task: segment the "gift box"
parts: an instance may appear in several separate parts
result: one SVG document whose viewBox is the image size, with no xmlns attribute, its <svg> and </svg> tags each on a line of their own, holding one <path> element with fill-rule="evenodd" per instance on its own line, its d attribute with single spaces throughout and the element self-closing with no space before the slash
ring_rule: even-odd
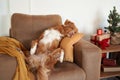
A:
<svg viewBox="0 0 120 80">
<path fill-rule="evenodd" d="M 98 40 L 96 41 L 101 41 L 105 39 L 109 39 L 110 38 L 110 34 L 106 33 L 105 33 L 101 35 L 97 35 L 96 39 Z"/>
<path fill-rule="evenodd" d="M 106 39 L 101 40 L 103 41 L 99 41 L 97 42 L 99 47 L 104 50 L 105 49 L 107 48 L 105 47 L 109 47 L 110 38 L 106 38 Z"/>
<path fill-rule="evenodd" d="M 112 59 L 110 59 L 104 58 L 103 61 L 103 65 L 106 66 L 117 66 L 116 60 Z"/>
<path fill-rule="evenodd" d="M 91 40 L 90 41 L 94 44 L 98 46 L 102 49 L 104 49 L 109 46 L 110 40 L 110 34 L 106 33 L 103 33 L 100 31 L 101 32 L 97 31 L 97 34 L 95 34 L 91 36 Z M 101 33 L 102 33 L 102 34 L 101 35 Z"/>
<path fill-rule="evenodd" d="M 106 47 L 108 47 L 110 42 L 110 34 L 107 33 L 103 33 L 101 31 L 100 32 L 97 31 L 97 34 L 94 34 L 92 35 L 90 40 L 94 44 L 101 48 L 101 49 L 103 49 L 103 50 L 106 49 Z M 102 59 L 106 58 L 106 53 L 102 53 Z M 102 34 L 101 34 L 102 33 Z"/>
</svg>

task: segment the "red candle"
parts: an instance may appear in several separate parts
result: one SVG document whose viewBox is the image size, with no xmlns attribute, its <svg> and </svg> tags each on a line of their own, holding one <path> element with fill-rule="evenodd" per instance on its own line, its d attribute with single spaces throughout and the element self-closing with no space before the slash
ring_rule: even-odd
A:
<svg viewBox="0 0 120 80">
<path fill-rule="evenodd" d="M 97 35 L 101 35 L 103 33 L 102 30 L 103 29 L 97 29 Z"/>
</svg>

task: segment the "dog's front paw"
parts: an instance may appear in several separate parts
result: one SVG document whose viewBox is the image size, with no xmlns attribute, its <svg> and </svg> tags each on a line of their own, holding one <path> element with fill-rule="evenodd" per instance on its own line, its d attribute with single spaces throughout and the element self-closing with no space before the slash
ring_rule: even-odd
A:
<svg viewBox="0 0 120 80">
<path fill-rule="evenodd" d="M 64 51 L 65 50 L 61 49 L 61 53 L 60 56 L 59 61 L 62 63 L 64 59 Z"/>
</svg>

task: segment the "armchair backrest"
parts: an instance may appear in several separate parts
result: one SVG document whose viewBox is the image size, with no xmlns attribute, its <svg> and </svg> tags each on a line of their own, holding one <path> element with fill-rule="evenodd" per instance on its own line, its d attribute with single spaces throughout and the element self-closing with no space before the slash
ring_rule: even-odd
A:
<svg viewBox="0 0 120 80">
<path fill-rule="evenodd" d="M 10 37 L 14 38 L 18 40 L 23 43 L 23 44 L 27 49 L 31 49 L 30 48 L 31 41 L 38 38 L 41 32 L 42 32 L 49 27 L 50 27 L 62 24 L 61 16 L 57 15 L 31 15 L 18 13 L 14 13 L 11 18 L 11 24 L 10 33 Z"/>
</svg>

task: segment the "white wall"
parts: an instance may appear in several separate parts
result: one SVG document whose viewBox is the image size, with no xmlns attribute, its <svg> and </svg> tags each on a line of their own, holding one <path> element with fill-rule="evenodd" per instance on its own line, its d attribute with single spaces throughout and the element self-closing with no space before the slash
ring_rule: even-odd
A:
<svg viewBox="0 0 120 80">
<path fill-rule="evenodd" d="M 11 17 L 11 15 L 16 12 L 21 13 L 30 13 L 30 5 L 29 7 L 30 3 L 29 5 L 30 0 L 0 0 L 0 36 L 8 36 L 9 35 L 9 31 L 11 24 L 10 25 L 11 21 L 10 23 Z"/>
<path fill-rule="evenodd" d="M 9 14 L 8 10 L 9 12 L 8 7 L 8 1 L 6 0 L 0 0 L 0 36 L 4 35 L 8 35 L 8 30 L 10 22 L 9 17 L 9 15 L 8 12 Z"/>
<path fill-rule="evenodd" d="M 30 0 L 9 0 L 11 1 L 7 0 L 9 1 L 9 10 L 10 14 L 17 13 L 15 12 L 20 13 L 27 13 L 25 14 L 30 13 Z"/>
<path fill-rule="evenodd" d="M 3 2 L 0 1 L 0 4 L 6 4 L 2 9 L 1 7 L 0 10 L 1 13 L 1 8 L 2 10 L 3 12 L 5 8 L 7 14 L 7 10 L 9 10 L 10 11 L 8 11 L 10 15 L 15 12 L 27 13 L 32 14 L 60 14 L 62 16 L 63 22 L 67 19 L 68 19 L 74 22 L 78 28 L 80 32 L 82 32 L 88 35 L 95 33 L 96 29 L 100 27 L 104 28 L 103 27 L 108 25 L 107 20 L 109 12 L 109 11 L 113 9 L 113 6 L 116 6 L 118 12 L 120 13 L 120 0 L 2 0 Z M 0 33 L 2 35 L 4 33 L 8 35 L 8 30 L 9 26 L 4 25 L 6 26 L 3 31 L 5 32 Z M 4 23 L 5 24 L 10 22 L 8 21 L 7 21 L 2 24 L 3 19 L 0 19 L 0 24 L 2 27 L 0 25 L 0 30 L 2 29 Z M 10 6 L 9 7 L 9 9 L 6 9 L 6 7 L 5 6 Z M 0 16 L 1 18 L 1 14 Z"/>
</svg>

